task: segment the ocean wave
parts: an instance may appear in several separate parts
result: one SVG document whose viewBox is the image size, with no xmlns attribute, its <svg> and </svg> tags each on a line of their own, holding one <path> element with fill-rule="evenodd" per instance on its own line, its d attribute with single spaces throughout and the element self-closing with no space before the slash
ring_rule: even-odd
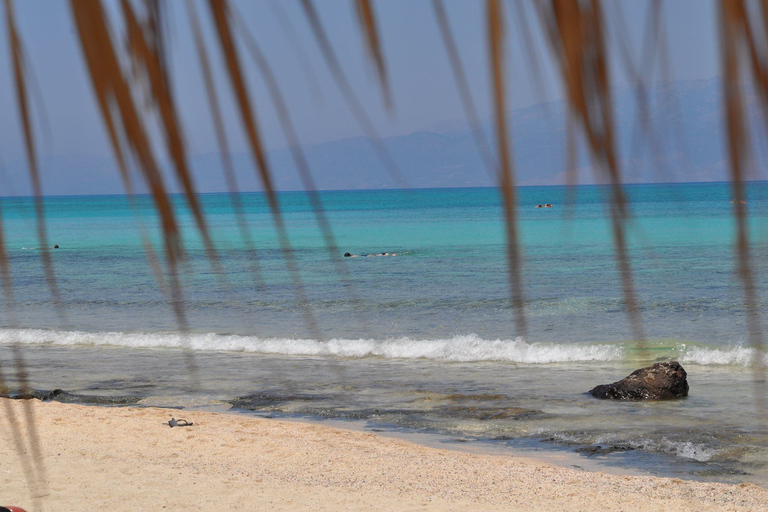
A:
<svg viewBox="0 0 768 512">
<path fill-rule="evenodd" d="M 660 444 L 664 451 L 675 454 L 679 457 L 695 460 L 701 462 L 706 462 L 721 454 L 722 450 L 708 445 L 704 443 L 698 443 L 690 441 L 676 441 L 663 438 Z"/>
<path fill-rule="evenodd" d="M 599 445 L 609 447 L 613 446 L 649 452 L 664 453 L 701 462 L 707 462 L 723 455 L 724 450 L 720 443 L 714 438 L 702 439 L 700 434 L 697 439 L 671 438 L 666 435 L 659 435 L 652 432 L 638 432 L 634 434 L 627 432 L 557 432 L 541 429 L 538 434 L 552 439 L 556 442 L 568 445 Z"/>
<path fill-rule="evenodd" d="M 711 460 L 721 454 L 722 450 L 716 447 L 717 442 L 713 440 L 705 441 L 700 441 L 681 439 L 672 439 L 666 436 L 657 437 L 645 435 L 637 438 L 622 440 L 624 445 L 637 449 L 650 452 L 657 452 L 671 454 L 683 458 L 695 460 L 701 462 L 706 462 Z M 619 436 L 614 435 L 606 437 L 611 437 L 615 443 Z"/>
<path fill-rule="evenodd" d="M 457 362 L 486 361 L 514 362 L 528 364 L 543 364 L 577 362 L 602 362 L 621 361 L 631 356 L 624 343 L 529 343 L 520 338 L 488 340 L 473 334 L 461 335 L 440 339 L 414 339 L 406 337 L 387 339 L 346 339 L 336 338 L 325 341 L 287 338 L 262 338 L 254 336 L 201 333 L 157 332 L 153 333 L 64 331 L 40 329 L 0 329 L 0 344 L 20 343 L 24 345 L 53 344 L 58 345 L 113 346 L 136 348 L 183 348 L 199 351 L 218 351 L 311 356 L 331 356 L 352 358 L 379 357 L 395 359 L 426 359 Z M 683 364 L 736 366 L 747 367 L 753 364 L 755 349 L 738 345 L 717 348 L 688 344 L 665 347 L 666 353 L 656 352 L 658 359 L 675 359 Z M 768 354 L 764 359 L 768 365 Z"/>
<path fill-rule="evenodd" d="M 754 348 L 750 348 L 739 345 L 722 348 L 712 348 L 697 346 L 684 347 L 680 349 L 679 362 L 702 365 L 720 365 L 751 366 L 754 361 L 756 352 Z M 768 355 L 764 355 L 764 361 L 768 365 Z"/>
<path fill-rule="evenodd" d="M 562 344 L 528 343 L 519 338 L 512 340 L 485 340 L 474 334 L 454 336 L 446 339 L 422 340 L 403 338 L 378 340 L 374 339 L 331 339 L 325 342 L 307 339 L 261 338 L 252 336 L 209 334 L 101 332 L 59 331 L 36 329 L 0 329 L 0 344 L 20 343 L 29 345 L 42 344 L 69 345 L 114 346 L 137 348 L 185 348 L 197 351 L 226 351 L 309 356 L 332 356 L 353 358 L 378 357 L 397 359 L 427 359 L 457 362 L 484 361 L 497 361 L 533 364 L 621 360 L 623 353 L 621 346 L 602 344 Z"/>
</svg>

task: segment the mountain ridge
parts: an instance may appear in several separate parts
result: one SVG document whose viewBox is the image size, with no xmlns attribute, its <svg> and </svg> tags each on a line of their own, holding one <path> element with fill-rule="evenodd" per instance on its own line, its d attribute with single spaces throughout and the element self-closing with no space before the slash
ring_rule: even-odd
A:
<svg viewBox="0 0 768 512">
<path fill-rule="evenodd" d="M 649 115 L 642 121 L 636 90 L 628 87 L 614 89 L 614 113 L 619 161 L 625 183 L 694 182 L 727 181 L 728 163 L 723 137 L 719 78 L 652 85 L 646 89 Z M 484 166 L 468 124 L 451 120 L 430 125 L 433 129 L 381 139 L 411 188 L 487 187 L 496 185 L 493 173 Z M 518 185 L 555 185 L 567 183 L 566 162 L 566 106 L 561 100 L 512 110 L 509 116 L 516 176 Z M 402 184 L 389 175 L 366 137 L 359 136 L 302 147 L 318 190 L 386 189 L 402 188 Z M 84 156 L 65 155 L 40 159 L 45 195 L 122 193 L 122 183 L 111 159 Z M 199 192 L 226 192 L 219 154 L 189 155 Z M 277 190 L 284 191 L 304 189 L 288 147 L 267 152 Z M 240 191 L 261 191 L 249 153 L 240 152 L 231 154 Z M 754 95 L 746 95 L 747 112 L 760 149 L 766 146 L 763 124 Z M 592 171 L 589 159 L 583 149 L 576 160 L 579 184 L 594 184 L 604 181 Z M 7 166 L 18 195 L 29 194 L 28 176 L 22 161 Z M 481 120 L 481 127 L 493 149 L 494 139 L 490 120 Z M 178 191 L 175 180 L 167 173 L 170 192 Z M 76 181 L 71 178 L 78 173 L 93 179 Z M 651 126 L 650 132 L 643 131 L 642 126 Z M 452 128 L 440 131 L 439 125 Z"/>
</svg>

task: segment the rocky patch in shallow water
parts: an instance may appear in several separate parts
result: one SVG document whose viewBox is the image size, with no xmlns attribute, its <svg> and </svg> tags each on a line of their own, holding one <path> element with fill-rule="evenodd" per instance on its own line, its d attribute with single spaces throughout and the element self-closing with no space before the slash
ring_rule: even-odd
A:
<svg viewBox="0 0 768 512">
<path fill-rule="evenodd" d="M 91 405 L 135 405 L 145 397 L 129 395 L 122 396 L 88 395 L 70 393 L 60 389 L 48 390 L 31 390 L 25 393 L 13 393 L 6 395 L 0 395 L 1 398 L 22 399 L 37 399 L 43 401 L 55 401 L 63 403 L 67 403 Z"/>
<path fill-rule="evenodd" d="M 305 403 L 315 402 L 329 399 L 325 396 L 315 395 L 282 395 L 263 392 L 240 397 L 226 401 L 236 408 L 256 411 L 263 410 L 279 410 L 281 405 L 294 402 Z"/>
<path fill-rule="evenodd" d="M 527 419 L 544 414 L 542 411 L 520 408 L 522 407 L 486 407 L 464 406 L 449 406 L 438 409 L 439 411 L 453 419 L 497 420 L 520 420 Z"/>
<path fill-rule="evenodd" d="M 632 446 L 619 444 L 620 445 L 609 445 L 605 446 L 599 445 L 590 445 L 575 449 L 575 452 L 588 456 L 605 455 L 616 452 L 634 451 L 636 449 Z"/>
</svg>

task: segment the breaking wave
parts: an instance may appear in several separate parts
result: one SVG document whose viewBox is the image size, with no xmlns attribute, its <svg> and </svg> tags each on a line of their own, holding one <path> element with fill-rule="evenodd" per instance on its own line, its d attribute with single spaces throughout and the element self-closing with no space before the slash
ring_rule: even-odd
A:
<svg viewBox="0 0 768 512">
<path fill-rule="evenodd" d="M 703 365 L 726 365 L 749 366 L 753 363 L 756 354 L 755 349 L 741 346 L 730 346 L 723 348 L 688 347 L 681 351 L 679 362 Z M 768 362 L 768 357 L 764 357 L 765 361 Z"/>
<path fill-rule="evenodd" d="M 570 344 L 527 342 L 520 338 L 488 340 L 474 334 L 460 335 L 442 339 L 414 339 L 406 337 L 386 339 L 346 339 L 336 338 L 325 341 L 285 338 L 262 338 L 254 336 L 201 333 L 158 332 L 148 333 L 62 331 L 41 329 L 0 329 L 0 344 L 20 343 L 24 345 L 51 344 L 55 345 L 116 346 L 134 348 L 184 348 L 196 351 L 219 351 L 311 356 L 331 356 L 352 358 L 379 357 L 395 359 L 425 359 L 456 362 L 493 361 L 538 364 L 577 362 L 604 362 L 619 361 L 629 356 L 624 343 L 574 343 Z M 685 344 L 667 348 L 667 353 L 657 353 L 658 359 L 677 360 L 684 364 L 709 365 L 749 366 L 753 364 L 755 349 L 737 345 L 717 348 Z M 765 360 L 768 365 L 768 354 Z"/>
<path fill-rule="evenodd" d="M 197 351 L 227 351 L 310 356 L 331 356 L 355 358 L 374 357 L 405 359 L 427 359 L 458 362 L 481 361 L 500 361 L 535 364 L 588 361 L 605 361 L 620 360 L 623 354 L 621 346 L 602 344 L 564 344 L 528 343 L 519 338 L 512 340 L 485 340 L 473 334 L 454 336 L 446 339 L 420 340 L 408 338 L 384 339 L 331 339 L 327 341 L 319 341 L 308 339 L 260 338 L 252 336 L 209 334 L 101 332 L 61 331 L 34 329 L 0 329 L 0 344 L 20 343 L 30 345 L 42 344 L 104 346 L 118 346 L 136 348 L 185 348 Z"/>
</svg>

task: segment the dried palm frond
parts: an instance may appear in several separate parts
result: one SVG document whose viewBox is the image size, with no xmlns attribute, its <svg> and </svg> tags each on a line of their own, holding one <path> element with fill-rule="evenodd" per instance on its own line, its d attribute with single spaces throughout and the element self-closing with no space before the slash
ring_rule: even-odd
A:
<svg viewBox="0 0 768 512">
<path fill-rule="evenodd" d="M 319 103 L 322 103 L 322 95 L 314 69 L 308 56 L 296 33 L 290 20 L 283 10 L 279 0 L 270 0 L 266 2 L 271 10 L 273 15 L 278 22 L 299 60 L 301 69 L 312 92 L 314 100 Z"/>
<path fill-rule="evenodd" d="M 742 98 L 741 78 L 744 71 L 742 57 L 745 53 L 749 55 L 749 71 L 764 110 L 764 119 L 768 124 L 768 56 L 758 54 L 756 42 L 744 3 L 739 0 L 722 0 L 720 4 L 721 14 L 721 40 L 723 87 L 727 133 L 727 144 L 730 160 L 730 176 L 733 192 L 734 215 L 737 226 L 736 248 L 737 262 L 737 272 L 742 283 L 747 321 L 749 341 L 754 350 L 753 363 L 756 405 L 759 414 L 766 414 L 766 400 L 765 379 L 766 373 L 764 356 L 765 352 L 755 276 L 750 249 L 744 182 L 746 178 L 750 136 Z M 768 10 L 764 4 L 763 11 L 764 17 L 759 24 L 763 37 L 768 36 Z"/>
<path fill-rule="evenodd" d="M 47 282 L 58 314 L 62 319 L 64 314 L 61 304 L 60 294 L 50 253 L 45 220 L 43 193 L 35 146 L 34 131 L 29 113 L 29 108 L 27 99 L 26 68 L 24 61 L 22 45 L 16 28 L 12 1 L 5 0 L 5 11 L 9 42 L 12 58 L 13 74 L 16 88 L 17 102 L 21 123 L 29 174 L 33 190 L 38 240 L 40 244 L 41 258 Z"/>
<path fill-rule="evenodd" d="M 654 33 L 657 29 L 659 13 L 657 8 L 647 20 L 646 41 L 640 67 L 636 64 L 630 50 L 630 45 L 627 39 L 627 29 L 624 14 L 620 4 L 608 3 L 614 10 L 613 20 L 616 26 L 616 39 L 620 57 L 619 61 L 624 65 L 625 73 L 631 82 L 635 97 L 635 102 L 639 111 L 637 122 L 638 128 L 633 129 L 631 153 L 636 160 L 639 156 L 641 142 L 648 141 L 652 154 L 661 155 L 661 147 L 651 121 L 649 98 L 647 82 L 652 76 L 655 45 L 656 38 Z M 660 170 L 662 175 L 672 175 L 668 166 L 664 165 Z M 657 1 L 652 5 L 661 6 Z"/>
<path fill-rule="evenodd" d="M 281 212 L 269 165 L 264 152 L 252 106 L 240 64 L 237 50 L 231 30 L 229 17 L 231 12 L 226 0 L 208 0 L 215 24 L 221 48 L 224 55 L 232 89 L 238 105 L 241 119 L 256 167 L 270 207 L 282 250 L 305 321 L 309 330 L 317 339 L 321 338 L 317 324 L 308 303 L 305 291 L 300 278 L 298 268 Z"/>
<path fill-rule="evenodd" d="M 43 199 L 32 125 L 27 100 L 27 91 L 22 44 L 17 31 L 12 0 L 5 0 L 4 4 L 9 46 L 12 56 L 12 65 L 17 97 L 17 104 L 21 121 L 29 173 L 33 187 L 38 237 L 41 247 L 41 257 L 47 282 L 57 311 L 62 319 L 64 317 L 52 262 L 48 247 Z M 44 464 L 38 431 L 31 402 L 24 402 L 23 413 L 27 436 L 22 435 L 22 426 L 9 403 L 5 403 L 5 415 L 8 419 L 15 448 L 22 462 L 22 469 L 30 488 L 35 491 L 33 499 L 36 506 L 40 507 L 39 496 L 45 493 L 47 485 L 46 469 Z M 4 241 L 0 235 L 0 268 L 3 290 L 10 313 L 14 315 L 14 306 L 11 285 L 11 276 Z M 29 393 L 29 382 L 21 344 L 17 342 L 11 345 L 17 382 L 23 395 Z M 7 391 L 3 366 L 0 361 L 0 393 Z M 23 439 L 28 438 L 30 457 L 25 456 L 25 449 Z"/>
<path fill-rule="evenodd" d="M 486 169 L 491 177 L 495 179 L 497 175 L 496 167 L 490 146 L 481 125 L 472 97 L 466 76 L 444 7 L 442 0 L 432 0 L 433 9 L 448 57 L 461 100 L 466 119 L 471 129 L 474 141 Z"/>
<path fill-rule="evenodd" d="M 502 196 L 505 216 L 507 251 L 510 276 L 511 299 L 515 315 L 516 328 L 519 336 L 525 336 L 527 332 L 527 323 L 525 315 L 522 278 L 520 249 L 517 229 L 516 214 L 517 203 L 513 164 L 511 153 L 507 123 L 507 111 L 504 64 L 504 38 L 503 17 L 499 0 L 487 0 L 487 13 L 488 39 L 492 86 L 492 95 L 494 102 L 494 117 L 497 141 L 497 149 L 499 156 L 498 185 Z"/>
<path fill-rule="evenodd" d="M 301 0 L 305 13 L 318 45 L 331 72 L 332 76 L 354 116 L 385 168 L 397 185 L 403 188 L 407 187 L 407 181 L 379 136 L 378 132 L 363 107 L 342 69 L 328 38 L 318 15 L 311 0 Z"/>
<path fill-rule="evenodd" d="M 149 117 L 138 105 L 139 87 L 145 87 L 175 173 L 202 238 L 209 261 L 218 269 L 218 258 L 192 176 L 181 120 L 171 88 L 166 39 L 164 35 L 165 5 L 157 0 L 136 1 L 120 0 L 118 15 L 125 29 L 126 47 L 119 46 L 101 0 L 69 0 L 92 88 L 126 192 L 132 198 L 131 162 L 137 164 L 160 220 L 168 283 L 146 231 L 142 228 L 142 242 L 159 286 L 167 290 L 180 330 L 188 330 L 178 266 L 185 257 L 178 220 L 156 154 Z M 669 64 L 664 41 L 660 0 L 651 0 L 644 52 L 636 64 L 624 37 L 623 16 L 614 17 L 620 36 L 615 47 L 607 40 L 608 24 L 600 0 L 552 0 L 533 3 L 566 94 L 567 184 L 574 185 L 581 142 L 590 156 L 598 182 L 609 182 L 611 227 L 623 297 L 636 343 L 644 350 L 646 337 L 635 289 L 626 232 L 629 210 L 618 157 L 608 54 L 617 51 L 636 90 L 642 136 L 657 154 L 661 147 L 649 121 L 648 79 L 658 58 L 668 77 Z M 751 250 L 744 185 L 748 175 L 751 145 L 741 77 L 748 76 L 759 98 L 766 130 L 768 125 L 768 0 L 753 9 L 742 0 L 720 0 L 722 67 L 726 126 L 735 219 L 737 271 L 743 288 L 750 344 L 754 349 L 755 402 L 759 413 L 766 413 L 765 357 L 756 266 Z M 212 20 L 248 147 L 271 211 L 281 249 L 308 329 L 317 340 L 322 339 L 302 282 L 275 187 L 275 178 L 259 131 L 258 118 L 239 54 L 238 41 L 244 42 L 266 86 L 295 164 L 312 205 L 327 248 L 340 274 L 346 274 L 335 239 L 281 88 L 255 38 L 235 16 L 227 0 L 208 0 Z M 498 0 L 486 0 L 486 31 L 497 158 L 483 131 L 442 0 L 433 0 L 433 9 L 474 141 L 485 166 L 497 178 L 503 205 L 510 290 L 518 335 L 525 336 L 527 329 L 522 271 L 522 249 L 518 234 L 515 171 L 508 110 L 503 4 Z M 14 17 L 12 0 L 4 0 L 11 61 L 26 157 L 34 195 L 37 229 L 46 281 L 58 312 L 61 301 L 48 245 L 42 189 L 29 97 L 29 68 Z M 402 187 L 407 183 L 345 73 L 311 0 L 300 1 L 317 45 L 341 95 L 391 178 Z M 192 2 L 188 2 L 190 17 L 226 181 L 244 244 L 256 256 L 240 196 L 205 40 Z M 47 482 L 32 410 L 27 404 L 23 423 L 4 401 L 15 447 L 20 454 L 26 450 L 24 439 L 29 439 L 31 457 L 19 457 L 30 487 L 39 491 Z M 375 69 L 386 109 L 392 109 L 393 95 L 376 16 L 371 0 L 355 0 L 354 4 L 367 53 Z M 538 92 L 544 89 L 531 34 L 525 19 L 525 6 L 510 0 L 512 15 L 519 20 L 521 40 Z M 294 46 L 313 90 L 320 94 L 310 62 L 278 3 L 269 4 Z M 12 273 L 0 214 L 0 277 L 6 304 L 14 307 Z M 16 379 L 24 394 L 30 387 L 21 345 L 11 344 Z M 0 365 L 0 393 L 7 392 L 8 369 Z M 130 63 L 140 79 L 136 84 L 124 69 Z M 194 359 L 187 360 L 194 373 Z"/>
<path fill-rule="evenodd" d="M 538 101 L 547 109 L 547 89 L 539 63 L 539 58 L 529 24 L 526 4 L 515 0 L 508 0 L 512 20 L 517 22 L 515 26 L 520 42 L 528 67 L 531 71 L 534 87 L 534 94 Z"/>
<path fill-rule="evenodd" d="M 239 190 L 225 130 L 207 51 L 193 1 L 187 2 L 188 12 L 207 95 L 215 131 L 226 184 L 237 221 L 239 231 L 245 248 L 253 257 L 248 259 L 251 263 L 251 271 L 257 286 L 261 286 L 263 281 L 258 263 L 258 254 L 249 229 Z"/>
<path fill-rule="evenodd" d="M 188 325 L 178 267 L 184 255 L 180 233 L 173 207 L 142 118 L 136 106 L 128 81 L 124 75 L 118 55 L 113 43 L 103 7 L 99 0 L 71 0 L 70 5 L 93 88 L 124 181 L 129 182 L 128 168 L 122 144 L 127 144 L 130 153 L 137 161 L 160 218 L 168 278 L 167 287 L 172 309 L 181 332 L 188 332 Z M 197 379 L 196 363 L 191 353 L 185 352 L 186 361 L 193 382 Z M 148 260 L 152 264 L 156 279 L 161 283 L 160 274 L 156 267 L 153 252 L 148 252 Z M 147 239 L 143 239 L 145 248 L 151 247 Z M 158 101 L 166 101 L 165 96 Z"/>
<path fill-rule="evenodd" d="M 220 268 L 216 251 L 211 240 L 205 218 L 196 191 L 187 159 L 181 126 L 176 111 L 162 57 L 162 39 L 159 34 L 156 21 L 161 10 L 157 4 L 151 3 L 151 12 L 156 14 L 150 17 L 152 39 L 148 40 L 128 0 L 120 0 L 123 16 L 127 26 L 128 48 L 136 68 L 140 69 L 149 81 L 149 88 L 153 102 L 161 116 L 166 142 L 166 146 L 174 164 L 173 166 L 203 240 L 208 256 L 219 276 L 223 274 Z"/>
<path fill-rule="evenodd" d="M 359 23 L 363 33 L 369 55 L 374 62 L 377 73 L 380 83 L 386 109 L 391 110 L 393 107 L 393 103 L 387 73 L 386 65 L 381 46 L 374 13 L 370 0 L 354 0 Z"/>
<path fill-rule="evenodd" d="M 257 67 L 266 84 L 294 162 L 299 173 L 305 192 L 308 196 L 331 260 L 335 263 L 337 273 L 342 277 L 342 282 L 353 301 L 357 300 L 357 294 L 354 287 L 349 279 L 349 273 L 346 266 L 342 264 L 341 255 L 328 219 L 307 159 L 302 148 L 298 135 L 290 116 L 287 103 L 284 99 L 277 80 L 270 65 L 253 36 L 247 28 L 244 23 L 238 22 L 236 24 Z M 240 16 L 234 19 L 241 20 Z"/>
<path fill-rule="evenodd" d="M 539 4 L 539 11 L 545 31 L 548 36 L 554 60 L 558 64 L 566 96 L 566 103 L 580 131 L 584 136 L 596 171 L 600 178 L 609 181 L 611 193 L 611 223 L 618 270 L 621 277 L 624 303 L 627 310 L 634 337 L 640 351 L 644 350 L 646 337 L 636 296 L 626 240 L 625 223 L 628 216 L 627 201 L 622 188 L 622 178 L 616 151 L 610 80 L 607 68 L 607 53 L 601 4 L 596 0 L 582 2 L 578 0 L 552 0 L 549 5 Z"/>
</svg>

